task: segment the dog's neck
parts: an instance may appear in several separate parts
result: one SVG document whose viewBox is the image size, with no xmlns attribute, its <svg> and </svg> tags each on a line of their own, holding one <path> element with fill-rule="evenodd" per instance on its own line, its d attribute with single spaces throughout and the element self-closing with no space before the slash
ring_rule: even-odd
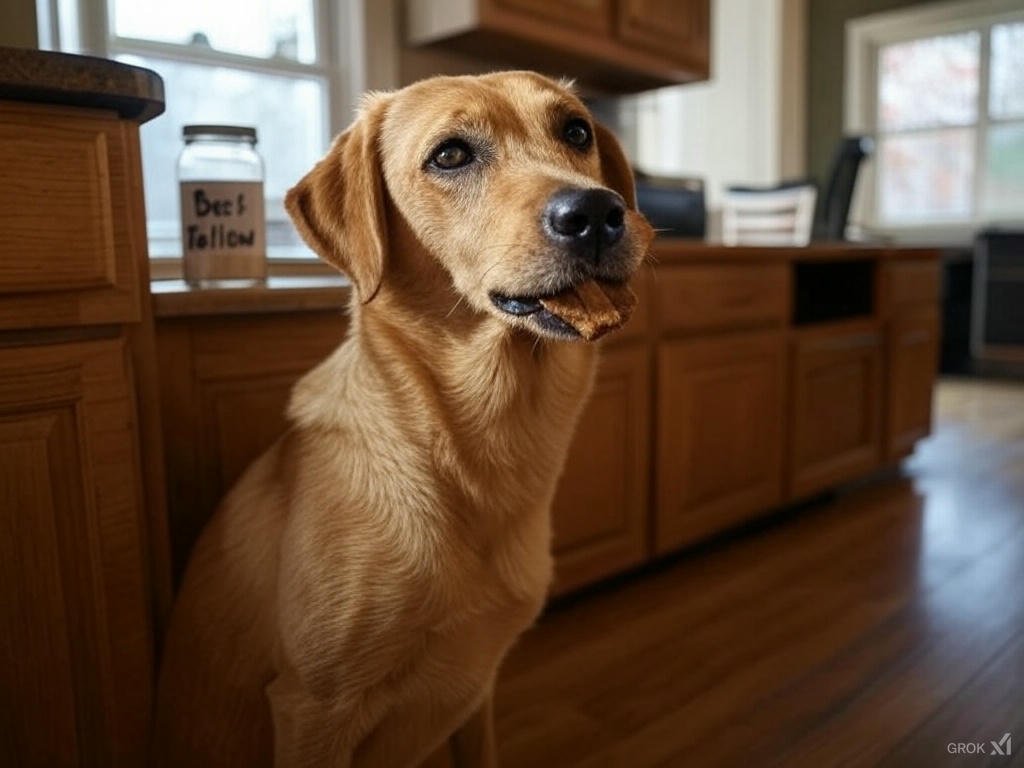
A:
<svg viewBox="0 0 1024 768">
<path fill-rule="evenodd" d="M 471 496 L 494 499 L 495 485 L 507 483 L 506 496 L 511 504 L 545 502 L 551 495 L 578 416 L 589 391 L 595 363 L 595 349 L 589 344 L 544 341 L 466 306 L 448 289 L 451 301 L 438 286 L 399 284 L 385 280 L 374 299 L 364 306 L 353 305 L 349 337 L 333 356 L 298 384 L 290 412 L 300 426 L 343 429 L 354 434 L 387 434 L 394 444 L 414 444 L 434 457 L 437 471 L 452 473 Z M 341 411 L 334 403 L 366 403 L 366 409 Z M 423 296 L 446 298 L 425 307 Z"/>
</svg>

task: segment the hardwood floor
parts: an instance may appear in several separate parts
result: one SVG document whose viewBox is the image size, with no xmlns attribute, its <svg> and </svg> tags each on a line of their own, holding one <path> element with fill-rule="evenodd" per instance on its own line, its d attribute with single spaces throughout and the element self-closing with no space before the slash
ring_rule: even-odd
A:
<svg viewBox="0 0 1024 768">
<path fill-rule="evenodd" d="M 789 513 L 759 527 L 679 556 L 659 567 L 555 605 L 509 656 L 497 690 L 497 727 L 503 768 L 554 766 L 701 766 L 1024 766 L 1024 385 L 945 380 L 938 388 L 936 433 L 896 472 L 828 501 Z M 949 742 L 983 743 L 986 755 L 950 755 Z M 1012 756 L 993 755 L 992 741 L 1012 733 Z"/>
</svg>

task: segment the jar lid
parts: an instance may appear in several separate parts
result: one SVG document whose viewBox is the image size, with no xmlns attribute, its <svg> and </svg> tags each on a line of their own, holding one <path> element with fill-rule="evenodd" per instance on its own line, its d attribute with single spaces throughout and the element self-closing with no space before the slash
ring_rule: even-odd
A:
<svg viewBox="0 0 1024 768">
<path fill-rule="evenodd" d="M 204 124 L 183 125 L 182 137 L 187 139 L 202 135 L 207 136 L 219 136 L 233 138 L 249 139 L 255 143 L 257 139 L 257 131 L 255 127 L 247 126 Z"/>
</svg>

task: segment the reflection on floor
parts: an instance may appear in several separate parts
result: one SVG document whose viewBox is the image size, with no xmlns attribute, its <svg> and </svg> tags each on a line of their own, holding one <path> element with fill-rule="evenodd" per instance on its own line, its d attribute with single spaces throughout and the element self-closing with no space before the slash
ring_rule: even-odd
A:
<svg viewBox="0 0 1024 768">
<path fill-rule="evenodd" d="M 937 429 L 901 470 L 823 504 L 783 517 L 765 528 L 677 558 L 664 567 L 554 607 L 509 656 L 497 690 L 498 736 L 503 766 L 625 766 L 867 766 L 1024 765 L 1024 385 L 945 380 L 937 391 Z M 1012 734 L 1013 756 L 991 756 L 1006 732 Z M 988 757 L 955 752 L 976 749 L 981 742 Z"/>
</svg>

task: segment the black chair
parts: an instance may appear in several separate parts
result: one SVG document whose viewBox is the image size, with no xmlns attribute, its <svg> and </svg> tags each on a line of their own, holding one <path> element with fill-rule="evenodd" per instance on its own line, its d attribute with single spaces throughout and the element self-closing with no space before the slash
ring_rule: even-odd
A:
<svg viewBox="0 0 1024 768">
<path fill-rule="evenodd" d="M 874 142 L 869 136 L 847 136 L 841 140 L 833 156 L 828 179 L 823 191 L 814 179 L 807 178 L 788 180 L 770 187 L 730 186 L 728 191 L 748 193 L 772 192 L 812 185 L 819 190 L 811 232 L 813 240 L 844 240 L 851 202 L 861 163 L 873 152 Z"/>
<path fill-rule="evenodd" d="M 823 194 L 819 195 L 812 235 L 815 240 L 844 240 L 850 206 L 861 162 L 874 151 L 874 141 L 868 136 L 849 136 L 842 139 L 833 157 L 827 185 Z"/>
</svg>

